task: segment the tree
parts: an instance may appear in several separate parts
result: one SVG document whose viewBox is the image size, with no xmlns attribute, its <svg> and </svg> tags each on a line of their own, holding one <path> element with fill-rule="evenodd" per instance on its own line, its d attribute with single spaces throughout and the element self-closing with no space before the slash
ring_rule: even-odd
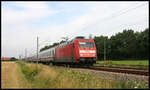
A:
<svg viewBox="0 0 150 90">
<path fill-rule="evenodd" d="M 94 37 L 94 39 L 96 46 L 98 59 L 103 60 L 104 58 L 104 41 L 105 39 L 107 44 L 108 38 L 107 36 L 100 36 L 98 37 Z M 106 53 L 107 56 L 107 51 Z M 105 46 L 107 47 L 107 45 Z M 105 49 L 107 50 L 107 48 Z"/>
<path fill-rule="evenodd" d="M 120 32 L 116 34 L 116 35 L 111 37 L 112 46 L 113 50 L 112 51 L 113 55 L 113 59 L 130 59 L 135 58 L 135 53 L 134 55 L 136 48 L 136 38 L 134 34 L 134 31 L 132 30 L 123 30 L 123 31 L 121 34 Z"/>
<path fill-rule="evenodd" d="M 11 57 L 10 60 L 11 61 L 13 61 L 18 60 L 14 57 Z"/>
<path fill-rule="evenodd" d="M 40 53 L 41 52 L 50 48 L 56 46 L 60 44 L 56 42 L 57 43 L 53 43 L 53 45 L 46 46 L 40 49 Z"/>
<path fill-rule="evenodd" d="M 59 44 L 66 42 L 62 40 Z"/>
<path fill-rule="evenodd" d="M 127 30 L 126 29 L 121 32 L 117 33 L 109 38 L 106 36 L 98 36 L 94 37 L 95 44 L 96 44 L 98 59 L 103 60 L 104 56 L 104 39 L 106 39 L 106 54 L 107 58 L 105 59 L 112 59 L 110 60 L 116 59 L 114 60 L 119 59 L 127 59 L 125 60 L 130 59 L 130 60 L 133 59 L 148 59 L 149 55 L 149 28 L 146 29 L 142 32 L 135 32 L 131 29 Z"/>
<path fill-rule="evenodd" d="M 148 59 L 149 57 L 149 28 L 145 29 L 142 33 L 141 31 L 137 36 L 137 47 L 138 45 L 137 52 L 137 57 L 140 59 Z"/>
</svg>

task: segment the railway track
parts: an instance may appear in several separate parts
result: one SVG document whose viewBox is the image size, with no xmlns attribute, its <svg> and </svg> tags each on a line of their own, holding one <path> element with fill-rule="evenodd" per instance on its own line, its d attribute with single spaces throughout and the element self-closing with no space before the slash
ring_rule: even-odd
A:
<svg viewBox="0 0 150 90">
<path fill-rule="evenodd" d="M 62 65 L 58 65 L 56 66 L 63 67 L 77 68 L 81 69 L 79 68 L 84 69 L 88 69 L 100 71 L 105 71 L 109 72 L 122 73 L 131 74 L 140 75 L 149 76 L 149 69 L 141 69 L 133 68 L 119 67 L 109 67 L 95 66 L 86 67 L 80 66 L 68 66 Z"/>
<path fill-rule="evenodd" d="M 120 73 L 133 74 L 140 75 L 149 76 L 149 70 L 145 70 L 133 69 L 129 68 L 131 69 L 127 68 L 117 68 L 103 67 L 96 67 L 92 66 L 94 67 L 83 67 L 81 68 L 95 70 L 104 71 L 113 72 Z"/>
<path fill-rule="evenodd" d="M 125 69 L 129 69 L 142 70 L 149 70 L 149 68 L 139 67 L 133 67 L 121 66 L 111 66 L 111 68 L 117 68 Z M 96 67 L 109 67 L 110 68 L 109 66 L 93 66 Z"/>
</svg>

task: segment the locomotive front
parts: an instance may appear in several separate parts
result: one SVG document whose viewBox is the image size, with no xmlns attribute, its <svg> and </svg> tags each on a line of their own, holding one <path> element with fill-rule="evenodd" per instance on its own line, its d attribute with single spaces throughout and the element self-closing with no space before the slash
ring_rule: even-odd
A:
<svg viewBox="0 0 150 90">
<path fill-rule="evenodd" d="M 89 64 L 89 65 L 95 63 L 96 63 L 97 57 L 96 48 L 96 44 L 95 46 L 94 40 L 90 39 L 78 39 L 76 43 L 77 47 L 78 56 L 78 60 L 76 60 L 80 63 Z"/>
</svg>

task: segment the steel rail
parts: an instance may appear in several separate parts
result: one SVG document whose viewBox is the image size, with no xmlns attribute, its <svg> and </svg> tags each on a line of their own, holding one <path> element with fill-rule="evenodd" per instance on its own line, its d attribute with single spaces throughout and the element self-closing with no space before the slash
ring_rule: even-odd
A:
<svg viewBox="0 0 150 90">
<path fill-rule="evenodd" d="M 111 72 L 122 73 L 133 74 L 140 75 L 149 76 L 149 70 L 142 70 L 134 69 L 130 69 L 116 68 L 102 67 L 83 67 L 81 68 L 88 69 L 96 70 L 103 71 L 107 71 Z"/>
</svg>

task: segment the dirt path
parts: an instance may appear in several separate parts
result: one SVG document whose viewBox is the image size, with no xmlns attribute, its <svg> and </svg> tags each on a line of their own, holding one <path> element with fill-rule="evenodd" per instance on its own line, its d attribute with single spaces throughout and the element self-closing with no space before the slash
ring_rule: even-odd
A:
<svg viewBox="0 0 150 90">
<path fill-rule="evenodd" d="M 1 71 L 2 69 L 1 73 L 2 71 L 1 78 L 1 82 L 2 88 L 30 88 L 30 85 L 25 78 L 22 72 L 21 71 L 21 70 L 17 63 L 13 62 L 0 62 L 2 63 L 1 66 L 2 64 L 1 68 L 2 67 Z"/>
</svg>

